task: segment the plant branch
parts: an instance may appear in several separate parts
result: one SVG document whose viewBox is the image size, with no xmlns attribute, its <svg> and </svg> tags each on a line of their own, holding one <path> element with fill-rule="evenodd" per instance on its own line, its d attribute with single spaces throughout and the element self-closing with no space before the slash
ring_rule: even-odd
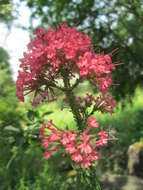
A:
<svg viewBox="0 0 143 190">
<path fill-rule="evenodd" d="M 71 88 L 72 91 L 75 87 L 77 87 L 81 80 L 81 78 L 78 78 Z"/>
<path fill-rule="evenodd" d="M 61 87 L 57 85 L 54 83 L 52 83 L 51 86 L 58 89 L 62 91 L 65 91 L 65 88 L 63 87 Z"/>
</svg>

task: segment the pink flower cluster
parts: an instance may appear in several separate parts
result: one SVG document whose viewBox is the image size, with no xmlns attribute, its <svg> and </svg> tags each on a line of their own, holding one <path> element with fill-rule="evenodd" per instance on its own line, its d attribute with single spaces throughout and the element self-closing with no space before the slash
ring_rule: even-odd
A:
<svg viewBox="0 0 143 190">
<path fill-rule="evenodd" d="M 78 164 L 83 168 L 87 168 L 93 164 L 93 163 L 99 159 L 99 154 L 98 147 L 105 146 L 108 142 L 108 134 L 106 131 L 98 129 L 98 124 L 95 118 L 90 117 L 88 120 L 88 126 L 85 130 L 84 132 L 73 132 L 69 129 L 66 131 L 59 128 L 55 125 L 54 125 L 52 120 L 50 121 L 48 125 L 44 124 L 43 124 L 41 129 L 40 136 L 42 140 L 42 144 L 45 150 L 45 158 L 48 159 L 56 152 L 61 148 L 65 149 L 65 153 L 71 157 L 71 160 Z M 88 133 L 94 128 L 97 130 L 95 134 Z"/>
<path fill-rule="evenodd" d="M 35 36 L 28 45 L 28 51 L 24 54 L 24 58 L 21 59 L 20 69 L 17 81 L 16 83 L 17 95 L 21 101 L 24 101 L 24 96 L 34 91 L 34 95 L 33 106 L 42 101 L 51 101 L 56 99 L 53 96 L 53 88 L 55 88 L 56 80 L 61 78 L 61 71 L 63 70 L 69 73 L 78 73 L 82 79 L 90 79 L 99 89 L 102 93 L 106 93 L 111 85 L 112 85 L 111 72 L 115 67 L 111 60 L 110 54 L 98 54 L 94 52 L 90 39 L 87 35 L 83 33 L 78 31 L 75 27 L 71 28 L 66 25 L 68 24 L 60 24 L 56 29 L 52 28 L 48 30 L 44 29 L 37 29 L 33 32 Z"/>
<path fill-rule="evenodd" d="M 86 52 L 83 56 L 79 56 L 79 58 L 78 63 L 77 63 L 80 70 L 80 75 L 84 78 L 88 78 L 86 77 L 92 78 L 93 81 L 96 86 L 100 89 L 103 94 L 107 92 L 109 88 L 112 84 L 111 71 L 115 69 L 115 65 L 112 62 L 111 58 L 109 54 L 103 55 L 105 54 L 98 54 L 94 53 L 94 54 L 90 52 Z"/>
<path fill-rule="evenodd" d="M 29 93 L 35 90 L 35 95 L 40 94 L 41 96 L 46 93 L 47 95 L 49 90 L 53 87 L 54 80 L 60 77 L 60 70 L 59 72 L 60 67 L 69 67 L 70 71 L 75 70 L 74 66 L 76 65 L 79 55 L 83 55 L 86 51 L 92 50 L 92 47 L 89 36 L 81 32 L 78 32 L 76 28 L 70 28 L 65 24 L 61 24 L 55 29 L 52 28 L 48 30 L 42 29 L 36 29 L 34 32 L 35 37 L 29 44 L 27 53 L 24 53 L 24 58 L 20 60 L 22 65 L 20 65 L 21 69 L 19 73 L 16 85 L 17 87 L 17 95 L 21 101 L 24 101 L 24 95 Z"/>
</svg>

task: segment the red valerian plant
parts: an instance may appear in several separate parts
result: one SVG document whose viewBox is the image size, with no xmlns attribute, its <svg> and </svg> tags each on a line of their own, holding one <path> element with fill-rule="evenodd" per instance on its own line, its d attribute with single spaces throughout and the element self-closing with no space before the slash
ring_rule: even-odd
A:
<svg viewBox="0 0 143 190">
<path fill-rule="evenodd" d="M 112 81 L 111 73 L 115 68 L 115 64 L 113 64 L 111 59 L 112 53 L 107 54 L 94 52 L 94 48 L 88 35 L 78 31 L 75 27 L 71 28 L 66 24 L 60 24 L 56 29 L 52 28 L 48 30 L 44 29 L 36 29 L 34 32 L 34 37 L 28 45 L 28 51 L 24 54 L 24 58 L 20 60 L 21 62 L 18 78 L 16 83 L 17 95 L 21 101 L 24 101 L 24 96 L 28 94 L 33 93 L 32 105 L 35 106 L 40 103 L 44 103 L 54 101 L 57 99 L 55 90 L 61 90 L 65 95 L 63 102 L 68 104 L 72 112 L 77 125 L 77 130 L 73 131 L 60 128 L 56 126 L 52 120 L 47 124 L 43 123 L 40 134 L 41 141 L 45 151 L 45 158 L 49 159 L 56 152 L 60 149 L 64 149 L 66 154 L 70 156 L 71 160 L 77 164 L 82 168 L 88 168 L 93 165 L 99 158 L 99 148 L 107 144 L 110 139 L 109 134 L 98 126 L 98 122 L 95 118 L 91 117 L 95 111 L 108 112 L 112 113 L 116 102 L 109 96 L 109 91 L 113 84 Z M 86 80 L 96 87 L 99 95 L 95 98 L 92 94 L 87 93 L 85 98 L 75 96 L 74 91 L 77 86 Z"/>
<path fill-rule="evenodd" d="M 94 162 L 99 159 L 98 158 L 99 153 L 98 155 L 97 147 L 101 147 L 107 144 L 108 140 L 108 133 L 103 130 L 100 130 L 100 132 L 93 134 L 89 134 L 90 130 L 93 128 L 97 129 L 98 128 L 98 124 L 96 120 L 94 118 L 90 117 L 88 121 L 88 126 L 84 131 L 79 134 L 73 132 L 69 129 L 66 131 L 59 128 L 55 125 L 54 125 L 52 120 L 50 121 L 48 125 L 44 124 L 43 125 L 41 129 L 40 136 L 42 139 L 42 143 L 45 150 L 45 158 L 49 159 L 55 152 L 62 148 L 66 150 L 64 151 L 71 156 L 71 160 L 78 164 L 80 163 L 82 168 L 84 167 L 87 168 Z M 50 132 L 49 134 L 47 133 Z"/>
</svg>

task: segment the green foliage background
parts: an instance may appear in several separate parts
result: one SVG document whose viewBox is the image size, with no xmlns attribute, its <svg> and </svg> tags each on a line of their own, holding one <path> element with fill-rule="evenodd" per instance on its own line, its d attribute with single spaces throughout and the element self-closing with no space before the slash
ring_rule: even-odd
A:
<svg viewBox="0 0 143 190">
<path fill-rule="evenodd" d="M 73 1 L 63 0 L 59 1 L 45 0 L 27 0 L 27 5 L 31 10 L 31 22 L 30 29 L 34 29 L 33 21 L 38 18 L 40 20 L 39 25 L 48 27 L 64 21 L 68 22 L 71 25 L 76 25 L 79 29 L 88 33 L 91 37 L 97 51 L 102 51 L 109 52 L 115 48 L 119 48 L 118 55 L 112 59 L 124 61 L 124 65 L 118 67 L 114 75 L 114 80 L 121 84 L 118 88 L 113 89 L 113 93 L 116 99 L 120 100 L 117 107 L 113 116 L 108 115 L 102 115 L 99 113 L 95 114 L 100 124 L 104 128 L 108 128 L 119 140 L 111 142 L 109 146 L 103 149 L 103 157 L 99 163 L 97 168 L 101 171 L 111 171 L 115 173 L 125 174 L 127 171 L 127 150 L 129 145 L 139 141 L 143 141 L 143 91 L 142 87 L 143 83 L 143 58 L 142 54 L 143 50 L 143 27 L 142 23 L 143 17 L 143 2 L 140 0 L 120 0 L 110 1 L 106 0 L 102 1 L 96 0 L 81 0 Z M 59 93 L 59 101 L 51 104 L 42 105 L 34 109 L 27 103 L 19 103 L 15 94 L 15 83 L 12 78 L 12 74 L 10 69 L 8 53 L 0 46 L 0 190 L 69 190 L 76 189 L 77 185 L 77 176 L 68 164 L 67 159 L 62 159 L 61 155 L 57 155 L 47 162 L 43 158 L 43 153 L 38 136 L 41 123 L 45 120 L 53 119 L 56 124 L 61 127 L 69 127 L 74 130 L 76 126 L 71 113 L 67 109 L 61 110 L 62 100 Z M 13 22 L 13 5 L 12 1 L 0 1 L 0 22 L 6 23 L 9 28 Z M 83 95 L 88 91 L 92 90 L 89 84 L 85 84 L 77 90 L 77 94 Z M 129 103 L 128 98 L 133 100 Z M 125 106 L 123 110 L 123 103 Z"/>
</svg>

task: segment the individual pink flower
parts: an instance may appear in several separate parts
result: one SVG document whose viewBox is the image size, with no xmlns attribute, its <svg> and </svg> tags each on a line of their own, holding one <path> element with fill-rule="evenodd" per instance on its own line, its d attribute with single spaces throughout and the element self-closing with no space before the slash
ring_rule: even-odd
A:
<svg viewBox="0 0 143 190">
<path fill-rule="evenodd" d="M 86 68 L 81 68 L 80 70 L 80 74 L 84 79 L 88 74 L 88 69 Z"/>
<path fill-rule="evenodd" d="M 103 78 L 103 77 L 98 78 L 97 81 L 98 82 L 95 82 L 97 86 L 101 91 L 104 95 L 108 90 L 112 84 L 112 80 L 110 75 L 107 75 L 107 76 Z"/>
<path fill-rule="evenodd" d="M 51 157 L 51 153 L 47 151 L 46 151 L 44 155 L 45 159 L 49 159 Z"/>
<path fill-rule="evenodd" d="M 90 158 L 91 162 L 96 161 L 99 159 L 99 152 L 93 150 L 91 156 L 90 154 Z"/>
<path fill-rule="evenodd" d="M 74 152 L 76 153 L 72 154 L 71 159 L 77 163 L 80 163 L 78 162 L 82 161 L 83 158 L 82 157 L 80 153 L 78 152 Z"/>
<path fill-rule="evenodd" d="M 47 149 L 48 148 L 50 143 L 48 138 L 44 138 L 43 140 L 42 138 L 42 144 L 45 149 Z"/>
<path fill-rule="evenodd" d="M 101 137 L 103 137 L 108 138 L 108 133 L 104 130 L 103 129 L 97 134 Z"/>
<path fill-rule="evenodd" d="M 95 142 L 94 145 L 97 147 L 101 147 L 107 144 L 108 143 L 108 139 L 102 138 L 101 138 Z"/>
<path fill-rule="evenodd" d="M 64 133 L 62 136 L 61 143 L 64 145 L 68 144 L 70 141 L 66 134 Z"/>
<path fill-rule="evenodd" d="M 91 116 L 88 120 L 88 126 L 95 128 L 98 128 L 98 125 L 97 120 L 92 117 Z"/>
<path fill-rule="evenodd" d="M 80 153 L 90 154 L 92 152 L 92 148 L 91 148 L 90 144 L 86 143 L 84 143 L 80 145 L 79 144 L 78 149 L 82 152 Z"/>
<path fill-rule="evenodd" d="M 91 166 L 91 162 L 89 158 L 85 156 L 84 155 L 81 165 L 82 168 L 89 168 Z"/>
<path fill-rule="evenodd" d="M 52 142 L 58 141 L 60 136 L 59 133 L 55 132 L 57 133 L 54 133 L 49 135 L 49 140 Z"/>
<path fill-rule="evenodd" d="M 98 147 L 106 145 L 108 142 L 109 141 L 108 134 L 106 131 L 102 130 L 98 133 L 99 139 L 100 140 L 95 140 L 97 141 L 93 144 L 97 147 Z"/>
<path fill-rule="evenodd" d="M 90 52 L 86 52 L 83 56 L 80 56 L 77 63 L 78 67 L 82 70 L 83 69 L 87 69 L 88 72 L 88 66 L 90 65 L 91 61 L 91 56 L 92 56 Z"/>
<path fill-rule="evenodd" d="M 75 144 L 71 143 L 70 144 L 66 144 L 65 147 L 67 153 L 72 154 L 76 152 L 77 152 L 77 150 L 75 146 Z"/>
<path fill-rule="evenodd" d="M 85 128 L 85 130 L 81 135 L 80 133 L 80 138 L 82 141 L 83 142 L 86 144 L 90 142 L 89 141 L 91 137 L 92 136 L 88 135 L 85 131 L 87 130 Z"/>
<path fill-rule="evenodd" d="M 69 130 L 67 132 L 68 137 L 70 140 L 71 141 L 75 141 L 77 136 L 77 134 L 73 133 Z"/>
</svg>

